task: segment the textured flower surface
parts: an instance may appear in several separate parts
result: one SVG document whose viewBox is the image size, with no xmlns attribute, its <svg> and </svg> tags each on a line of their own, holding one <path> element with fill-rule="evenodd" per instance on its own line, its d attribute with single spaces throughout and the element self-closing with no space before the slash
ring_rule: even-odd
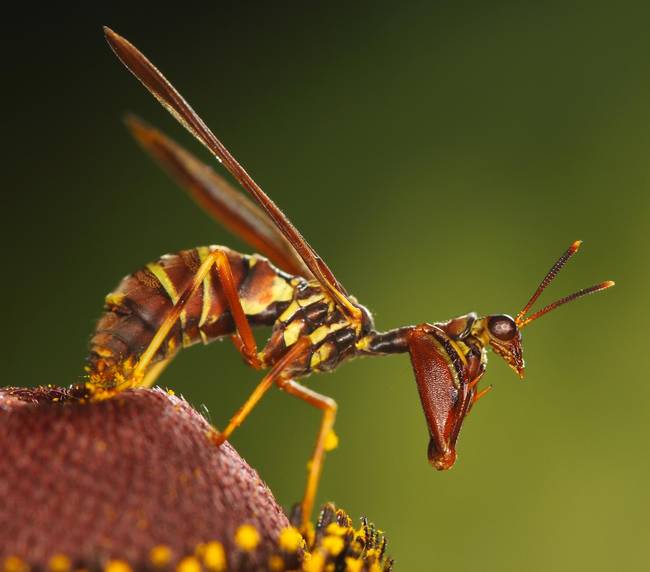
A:
<svg viewBox="0 0 650 572">
<path fill-rule="evenodd" d="M 385 538 L 364 520 L 357 530 L 348 516 L 331 505 L 324 507 L 314 530 L 300 534 L 292 525 L 266 485 L 227 442 L 217 449 L 210 440 L 211 425 L 184 400 L 160 389 L 126 391 L 110 399 L 91 403 L 73 390 L 50 387 L 0 389 L 0 562 L 6 572 L 89 570 L 124 572 L 131 570 L 177 570 L 184 572 L 239 570 L 389 570 L 392 563 L 385 555 Z"/>
</svg>

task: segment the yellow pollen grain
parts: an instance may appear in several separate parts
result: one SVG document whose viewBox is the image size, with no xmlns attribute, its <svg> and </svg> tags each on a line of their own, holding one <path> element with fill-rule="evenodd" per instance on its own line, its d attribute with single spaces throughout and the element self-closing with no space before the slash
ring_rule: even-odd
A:
<svg viewBox="0 0 650 572">
<path fill-rule="evenodd" d="M 327 434 L 324 441 L 324 450 L 328 452 L 333 450 L 337 448 L 340 440 L 332 428 Z"/>
<path fill-rule="evenodd" d="M 344 541 L 341 537 L 337 536 L 325 536 L 322 541 L 322 547 L 328 552 L 334 556 L 338 556 L 344 548 Z"/>
<path fill-rule="evenodd" d="M 9 556 L 4 560 L 3 565 L 3 572 L 27 572 L 29 569 L 28 565 L 21 559 L 17 557 L 13 556 Z"/>
<path fill-rule="evenodd" d="M 213 541 L 204 545 L 203 556 L 203 561 L 206 568 L 215 572 L 221 572 L 226 570 L 226 554 L 223 545 L 217 541 Z"/>
<path fill-rule="evenodd" d="M 163 545 L 158 545 L 151 549 L 149 555 L 149 559 L 152 564 L 157 567 L 163 567 L 170 563 L 172 557 L 172 553 L 171 549 L 167 546 Z"/>
<path fill-rule="evenodd" d="M 126 562 L 122 560 L 110 560 L 106 565 L 103 572 L 132 572 L 130 565 Z"/>
<path fill-rule="evenodd" d="M 268 564 L 270 572 L 280 572 L 285 570 L 285 565 L 284 561 L 282 557 L 278 555 L 273 555 L 269 557 Z"/>
<path fill-rule="evenodd" d="M 66 556 L 62 554 L 56 554 L 49 559 L 48 565 L 49 569 L 53 572 L 66 572 L 70 569 L 71 565 L 70 559 Z"/>
<path fill-rule="evenodd" d="M 325 564 L 324 557 L 320 554 L 317 553 L 312 555 L 311 559 L 303 563 L 303 572 L 322 572 Z"/>
<path fill-rule="evenodd" d="M 289 552 L 296 552 L 303 543 L 303 537 L 297 529 L 293 527 L 287 527 L 282 530 L 280 534 L 279 541 L 280 546 L 282 550 Z"/>
<path fill-rule="evenodd" d="M 201 572 L 202 570 L 201 564 L 197 558 L 193 556 L 187 556 L 181 560 L 178 564 L 176 568 L 176 572 Z"/>
<path fill-rule="evenodd" d="M 260 539 L 259 533 L 253 525 L 244 524 L 238 528 L 235 534 L 235 541 L 240 548 L 245 551 L 251 551 L 255 549 L 259 543 Z"/>
<path fill-rule="evenodd" d="M 348 532 L 348 528 L 342 526 L 337 523 L 333 522 L 328 525 L 325 532 L 329 535 L 333 535 L 342 536 Z"/>
<path fill-rule="evenodd" d="M 175 391 L 172 389 L 168 388 L 166 391 L 168 395 L 173 396 L 175 396 Z"/>
<path fill-rule="evenodd" d="M 345 572 L 361 572 L 362 568 L 362 561 L 355 559 L 351 557 L 346 557 L 345 561 L 346 565 Z"/>
</svg>

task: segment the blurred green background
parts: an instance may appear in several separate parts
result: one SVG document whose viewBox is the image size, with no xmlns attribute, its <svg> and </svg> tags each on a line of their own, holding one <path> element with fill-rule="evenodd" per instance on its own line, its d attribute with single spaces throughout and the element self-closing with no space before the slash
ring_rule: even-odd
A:
<svg viewBox="0 0 650 572">
<path fill-rule="evenodd" d="M 249 250 L 205 216 L 131 141 L 119 118 L 131 110 L 201 152 L 118 62 L 104 43 L 99 25 L 108 24 L 149 55 L 317 248 L 349 290 L 374 311 L 379 328 L 444 319 L 473 310 L 481 313 L 518 311 L 557 255 L 578 237 L 586 241 L 583 250 L 545 296 L 543 302 L 606 278 L 618 281 L 616 289 L 559 310 L 524 332 L 528 379 L 523 384 L 493 355 L 486 380 L 496 388 L 467 419 L 459 444 L 459 461 L 451 472 L 439 474 L 426 463 L 427 435 L 408 356 L 354 361 L 332 374 L 310 378 L 310 386 L 338 399 L 340 447 L 326 463 L 319 501 L 333 499 L 356 516 L 366 514 L 387 532 L 398 570 L 638 570 L 647 565 L 650 462 L 648 453 L 650 385 L 647 381 L 648 247 L 650 120 L 650 11 L 643 2 L 472 2 L 262 3 L 219 2 L 179 5 L 171 12 L 158 3 L 101 3 L 27 11 L 5 20 L 3 70 L 3 358 L 4 384 L 71 383 L 80 377 L 88 339 L 107 292 L 125 275 L 166 252 L 215 242 Z M 299 498 L 319 416 L 304 405 L 274 391 L 232 440 L 287 507 Z M 215 424 L 222 426 L 260 377 L 243 365 L 229 343 L 184 351 L 161 380 L 197 405 L 205 403 Z"/>
</svg>

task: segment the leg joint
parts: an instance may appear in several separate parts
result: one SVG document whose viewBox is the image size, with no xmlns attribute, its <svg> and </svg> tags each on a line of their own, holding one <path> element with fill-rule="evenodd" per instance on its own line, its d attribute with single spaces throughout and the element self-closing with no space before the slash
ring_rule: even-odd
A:
<svg viewBox="0 0 650 572">
<path fill-rule="evenodd" d="M 323 405 L 322 409 L 323 409 L 334 414 L 336 413 L 338 409 L 338 405 L 336 401 L 329 397 L 325 397 L 324 395 L 323 400 Z"/>
</svg>

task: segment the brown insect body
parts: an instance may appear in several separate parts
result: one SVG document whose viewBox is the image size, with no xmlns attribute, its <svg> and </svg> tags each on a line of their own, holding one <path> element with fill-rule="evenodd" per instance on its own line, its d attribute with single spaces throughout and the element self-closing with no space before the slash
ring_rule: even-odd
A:
<svg viewBox="0 0 650 572">
<path fill-rule="evenodd" d="M 299 276 L 292 276 L 274 266 L 263 256 L 242 254 L 222 246 L 196 248 L 166 255 L 123 279 L 116 289 L 106 297 L 105 311 L 98 323 L 91 341 L 86 371 L 91 385 L 111 390 L 132 378 L 133 369 L 183 290 L 187 289 L 207 253 L 219 249 L 227 254 L 241 305 L 251 326 L 274 326 L 269 340 L 259 357 L 261 367 L 269 367 L 275 364 L 300 337 L 309 336 L 311 347 L 290 368 L 292 377 L 298 379 L 317 371 L 328 371 L 335 368 L 340 362 L 356 354 L 357 330 L 341 312 L 318 283 Z M 182 349 L 200 342 L 205 344 L 236 334 L 236 328 L 217 273 L 212 269 L 209 275 L 189 299 L 184 311 L 150 362 L 149 371 L 162 361 L 171 359 Z M 369 312 L 363 308 L 366 318 L 359 332 L 364 335 L 370 331 L 372 323 Z"/>
<path fill-rule="evenodd" d="M 265 257 L 244 255 L 223 247 L 212 246 L 192 249 L 164 256 L 123 279 L 116 289 L 106 297 L 105 313 L 100 319 L 92 340 L 87 369 L 91 382 L 107 388 L 129 378 L 133 367 L 149 344 L 166 316 L 177 301 L 180 293 L 187 288 L 207 253 L 219 248 L 227 254 L 242 305 L 251 325 L 271 325 L 280 313 L 291 301 L 296 285 L 305 279 L 296 279 L 272 266 Z M 181 317 L 151 360 L 151 367 L 162 360 L 170 359 L 182 348 L 201 342 L 206 343 L 235 333 L 235 326 L 218 277 L 212 270 L 201 287 L 191 296 Z"/>
<path fill-rule="evenodd" d="M 474 312 L 446 322 L 401 327 L 385 332 L 376 332 L 370 312 L 349 295 L 334 274 L 272 200 L 261 189 L 160 72 L 129 42 L 106 28 L 107 40 L 119 58 L 171 114 L 217 158 L 255 201 L 232 189 L 227 181 L 160 132 L 131 117 L 127 122 L 136 139 L 207 211 L 277 265 L 258 255 L 243 255 L 223 247 L 204 247 L 165 256 L 123 280 L 118 289 L 107 297 L 106 308 L 91 343 L 87 386 L 95 398 L 103 398 L 128 387 L 150 386 L 180 348 L 230 335 L 246 362 L 254 368 L 270 370 L 223 430 L 212 437 L 217 445 L 229 437 L 273 385 L 321 410 L 323 417 L 311 461 L 302 506 L 303 524 L 310 516 L 325 451 L 336 445 L 333 427 L 337 407 L 334 401 L 294 381 L 316 371 L 329 371 L 353 356 L 409 353 L 430 435 L 428 454 L 431 465 L 440 470 L 451 468 L 456 458 L 456 442 L 463 422 L 471 407 L 490 387 L 478 392 L 478 384 L 486 369 L 488 348 L 500 355 L 521 378 L 524 372 L 520 331 L 534 320 L 565 303 L 612 286 L 613 282 L 602 282 L 555 301 L 528 317 L 534 302 L 581 245 L 578 240 L 556 261 L 524 308 L 513 318 L 502 313 L 478 318 Z M 250 327 L 258 325 L 273 325 L 267 346 L 259 352 Z"/>
</svg>

